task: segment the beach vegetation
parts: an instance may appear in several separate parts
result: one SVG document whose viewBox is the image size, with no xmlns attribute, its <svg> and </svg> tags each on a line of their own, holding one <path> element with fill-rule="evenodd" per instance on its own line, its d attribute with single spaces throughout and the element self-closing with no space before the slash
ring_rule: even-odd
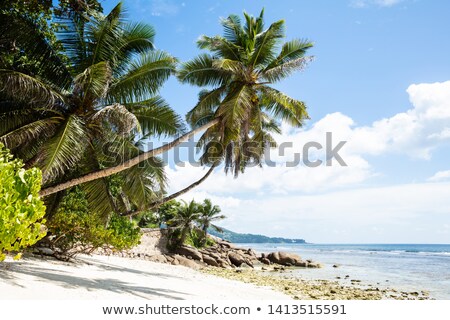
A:
<svg viewBox="0 0 450 320">
<path fill-rule="evenodd" d="M 0 4 L 0 141 L 28 168 L 38 168 L 36 174 L 42 176 L 39 194 L 45 201 L 50 243 L 62 253 L 89 252 L 104 245 L 123 249 L 139 241 L 134 222 L 125 217 L 137 216 L 141 227 L 170 226 L 177 244 L 183 244 L 189 237 L 193 243 L 206 244 L 208 229 L 216 226 L 212 223 L 223 218 L 218 207 L 209 203 L 180 203 L 172 200 L 200 184 L 220 165 L 237 177 L 247 166 L 260 165 L 264 152 L 277 144 L 272 135 L 280 132 L 281 120 L 299 128 L 308 117 L 305 104 L 275 89 L 272 85 L 304 68 L 311 59 L 306 54 L 313 44 L 308 40 L 296 39 L 285 42 L 284 20 L 277 21 L 265 27 L 264 10 L 256 18 L 244 12 L 243 19 L 235 14 L 221 21 L 224 31 L 222 36 L 201 36 L 197 43 L 199 49 L 208 51 L 182 64 L 169 53 L 154 48 L 155 29 L 147 24 L 127 21 L 122 4 L 118 3 L 109 13 L 103 15 L 101 6 L 97 0 L 62 0 L 54 2 L 44 0 L 31 2 L 13 1 L 8 5 Z M 209 168 L 203 177 L 177 192 L 167 196 L 167 178 L 159 155 L 172 149 L 199 133 L 203 133 L 197 145 L 202 152 L 201 163 Z M 185 117 L 192 131 L 186 132 L 184 121 L 159 94 L 160 88 L 173 75 L 181 82 L 202 88 L 197 104 Z M 150 150 L 143 145 L 163 137 L 170 137 L 172 142 Z"/>
<path fill-rule="evenodd" d="M 38 193 L 40 189 L 42 176 L 40 170 L 36 168 L 24 169 L 22 160 L 14 159 L 7 149 L 0 142 L 0 261 L 4 260 L 6 256 L 5 253 L 13 252 L 17 253 L 16 258 L 20 258 L 20 252 L 24 249 L 34 244 L 45 236 L 46 232 L 44 214 L 45 216 L 45 207 L 43 202 L 39 197 Z"/>
<path fill-rule="evenodd" d="M 69 259 L 80 253 L 84 253 L 89 254 L 100 248 L 118 251 L 132 248 L 138 244 L 141 236 L 140 228 L 128 218 L 122 217 L 113 212 L 105 222 L 105 216 L 91 212 L 86 195 L 82 189 L 75 187 L 64 197 L 55 215 L 51 217 L 48 223 L 48 234 L 41 244 L 49 247 L 57 258 L 65 259 Z"/>
<path fill-rule="evenodd" d="M 199 48 L 209 50 L 210 54 L 202 54 L 190 61 L 183 63 L 177 72 L 177 77 L 181 83 L 214 88 L 201 91 L 197 105 L 187 115 L 187 120 L 193 130 L 168 144 L 145 152 L 126 161 L 127 167 L 120 163 L 108 168 L 102 168 L 43 190 L 42 195 L 48 195 L 74 186 L 116 174 L 149 158 L 168 151 L 198 133 L 204 132 L 197 146 L 204 148 L 202 163 L 214 167 L 224 162 L 225 171 L 233 170 L 235 177 L 249 165 L 260 165 L 265 149 L 276 146 L 272 133 L 280 133 L 280 120 L 300 128 L 308 117 L 305 103 L 292 98 L 270 86 L 286 78 L 296 71 L 302 70 L 312 58 L 305 54 L 313 45 L 310 41 L 299 39 L 284 42 L 284 20 L 277 21 L 265 28 L 263 10 L 257 18 L 244 13 L 244 24 L 237 15 L 231 15 L 222 21 L 225 36 L 202 36 L 198 42 Z M 131 92 L 141 93 L 143 88 L 132 88 Z"/>
</svg>

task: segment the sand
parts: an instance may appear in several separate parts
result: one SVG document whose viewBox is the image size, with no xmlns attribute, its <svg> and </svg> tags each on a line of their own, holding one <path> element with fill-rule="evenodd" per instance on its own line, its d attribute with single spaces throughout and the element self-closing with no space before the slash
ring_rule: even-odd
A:
<svg viewBox="0 0 450 320">
<path fill-rule="evenodd" d="M 154 263 L 149 261 L 109 256 L 79 256 L 76 262 L 63 262 L 48 258 L 27 257 L 19 261 L 14 261 L 10 258 L 0 264 L 0 299 L 172 299 L 181 300 L 185 299 L 252 300 L 264 299 L 269 300 L 291 299 L 291 297 L 268 287 L 261 287 L 256 285 L 205 274 L 185 267 Z"/>
</svg>

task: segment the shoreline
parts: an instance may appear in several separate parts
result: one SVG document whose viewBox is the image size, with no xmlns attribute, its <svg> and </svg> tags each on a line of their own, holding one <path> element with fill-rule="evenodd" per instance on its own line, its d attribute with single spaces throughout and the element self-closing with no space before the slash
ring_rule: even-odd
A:
<svg viewBox="0 0 450 320">
<path fill-rule="evenodd" d="M 285 300 L 290 299 L 313 300 L 376 300 L 383 299 L 420 300 L 431 299 L 426 292 L 404 292 L 393 289 L 381 289 L 373 287 L 365 287 L 353 282 L 349 286 L 343 285 L 337 281 L 300 279 L 292 273 L 299 268 L 266 266 L 253 269 L 247 268 L 226 269 L 213 267 L 204 267 L 197 271 L 186 267 L 148 261 L 144 259 L 100 255 L 86 256 L 82 255 L 73 262 L 65 262 L 47 257 L 26 256 L 21 260 L 14 262 L 10 256 L 6 261 L 0 264 L 0 299 L 121 299 L 125 298 L 136 299 L 248 299 Z"/>
<path fill-rule="evenodd" d="M 238 269 L 234 270 L 210 267 L 201 270 L 206 274 L 210 274 L 225 278 L 263 286 L 268 286 L 273 289 L 288 295 L 296 300 L 401 300 L 432 300 L 427 291 L 415 291 L 411 292 L 398 290 L 393 288 L 379 288 L 372 285 L 361 285 L 359 280 L 352 280 L 349 285 L 344 285 L 338 281 L 325 280 L 321 279 L 302 279 L 296 276 L 292 273 L 296 269 L 286 268 L 282 268 L 267 270 Z"/>
</svg>

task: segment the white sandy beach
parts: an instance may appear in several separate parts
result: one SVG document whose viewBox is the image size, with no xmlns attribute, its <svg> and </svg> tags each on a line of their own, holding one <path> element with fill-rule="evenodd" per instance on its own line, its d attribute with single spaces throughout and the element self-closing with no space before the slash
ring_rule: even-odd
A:
<svg viewBox="0 0 450 320">
<path fill-rule="evenodd" d="M 250 300 L 271 299 L 290 299 L 290 297 L 269 288 L 257 286 L 204 274 L 186 267 L 155 263 L 143 260 L 137 260 L 126 258 L 99 256 L 79 256 L 77 263 L 67 263 L 51 259 L 25 258 L 19 261 L 13 261 L 9 258 L 4 262 L 0 262 L 0 299 L 179 299 L 210 299 L 227 300 L 246 299 Z"/>
</svg>

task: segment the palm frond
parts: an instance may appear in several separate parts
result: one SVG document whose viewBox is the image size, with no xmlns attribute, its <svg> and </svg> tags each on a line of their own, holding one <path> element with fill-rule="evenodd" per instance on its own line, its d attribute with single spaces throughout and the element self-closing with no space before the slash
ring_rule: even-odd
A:
<svg viewBox="0 0 450 320">
<path fill-rule="evenodd" d="M 275 57 L 275 51 L 279 42 L 284 36 L 284 20 L 281 20 L 272 24 L 271 24 L 269 28 L 265 31 L 258 34 L 255 38 L 255 42 L 254 51 L 252 54 L 249 62 L 253 67 L 264 66 L 271 62 Z"/>
<path fill-rule="evenodd" d="M 207 49 L 214 53 L 218 57 L 226 59 L 241 61 L 245 52 L 240 46 L 220 36 L 210 37 L 203 35 L 197 41 L 197 46 L 201 49 Z"/>
<path fill-rule="evenodd" d="M 227 124 L 228 128 L 234 131 L 241 125 L 241 122 L 252 107 L 252 94 L 251 90 L 247 85 L 237 84 L 230 90 L 228 94 L 224 99 L 217 112 L 217 115 L 223 117 L 224 122 Z"/>
<path fill-rule="evenodd" d="M 282 120 L 294 126 L 302 126 L 305 119 L 309 119 L 309 117 L 304 102 L 294 99 L 286 95 L 275 89 L 266 86 L 262 86 L 259 88 L 262 96 L 261 99 L 261 103 L 267 111 L 271 112 L 274 117 Z"/>
<path fill-rule="evenodd" d="M 74 91 L 76 92 L 80 92 L 84 95 L 84 99 L 95 99 L 104 98 L 107 94 L 112 77 L 112 71 L 110 67 L 108 62 L 103 61 L 96 64 L 94 64 L 85 69 L 84 71 L 75 77 L 74 82 L 75 86 Z"/>
<path fill-rule="evenodd" d="M 54 133 L 55 129 L 62 120 L 60 117 L 51 117 L 30 122 L 15 129 L 7 133 L 0 137 L 0 142 L 2 142 L 8 149 L 15 150 L 22 147 L 23 145 L 28 143 L 32 143 L 37 140 L 44 140 L 50 137 Z"/>
<path fill-rule="evenodd" d="M 127 56 L 134 53 L 144 53 L 154 49 L 154 43 L 155 31 L 153 27 L 147 24 L 143 23 L 127 23 L 123 28 L 123 33 L 122 37 L 123 41 L 122 47 L 118 48 L 121 55 Z"/>
<path fill-rule="evenodd" d="M 314 57 L 301 57 L 299 58 L 293 59 L 282 63 L 274 67 L 268 69 L 266 68 L 261 74 L 261 78 L 273 83 L 274 83 L 286 78 L 296 71 L 300 71 L 304 69 L 308 63 L 312 61 Z"/>
<path fill-rule="evenodd" d="M 95 64 L 102 61 L 111 61 L 111 60 L 123 45 L 123 40 L 121 36 L 123 20 L 122 3 L 118 3 L 106 17 L 97 12 L 95 15 L 95 19 L 92 19 L 86 29 L 86 36 L 89 40 L 89 44 L 91 55 L 91 63 Z"/>
<path fill-rule="evenodd" d="M 59 89 L 67 89 L 72 80 L 70 73 L 63 62 L 47 41 L 45 37 L 31 20 L 17 15 L 11 15 L 0 13 L 0 39 L 0 46 L 4 43 L 8 45 L 13 43 L 25 53 L 30 60 L 34 62 L 40 76 L 46 79 Z"/>
<path fill-rule="evenodd" d="M 10 131 L 15 129 L 30 122 L 30 120 L 34 114 L 34 110 L 19 108 L 15 108 L 8 110 L 7 108 L 4 112 L 0 107 L 0 136 L 4 135 Z"/>
<path fill-rule="evenodd" d="M 106 221 L 109 216 L 114 210 L 114 201 L 108 186 L 108 182 L 106 178 L 102 178 L 85 183 L 80 185 L 81 189 L 83 190 L 86 195 L 87 200 L 89 209 L 92 214 L 97 214 Z"/>
<path fill-rule="evenodd" d="M 224 229 L 216 225 L 212 224 L 209 226 L 211 227 L 216 231 L 220 233 L 223 233 L 224 231 Z"/>
<path fill-rule="evenodd" d="M 240 17 L 236 15 L 232 14 L 233 15 L 230 15 L 226 18 L 221 20 L 221 23 L 223 27 L 224 31 L 224 38 L 229 41 L 239 46 L 243 31 L 242 28 Z"/>
<path fill-rule="evenodd" d="M 224 96 L 227 90 L 226 86 L 222 86 L 212 90 L 202 90 L 199 94 L 199 100 L 196 106 L 191 110 L 187 113 L 186 118 L 187 121 L 192 128 L 195 128 L 204 124 L 205 124 L 205 120 L 210 121 L 211 117 L 214 115 Z"/>
<path fill-rule="evenodd" d="M 65 55 L 69 58 L 69 65 L 70 69 L 73 74 L 79 74 L 91 64 L 92 53 L 87 50 L 86 26 L 89 22 L 90 18 L 88 15 L 84 14 L 71 15 L 66 13 L 55 16 L 56 22 L 64 26 L 57 32 L 58 39 L 62 46 L 63 46 Z"/>
<path fill-rule="evenodd" d="M 0 69 L 0 92 L 7 95 L 11 99 L 18 101 L 24 101 L 29 104 L 34 103 L 38 103 L 43 106 L 50 107 L 54 105 L 58 102 L 62 102 L 64 100 L 62 94 L 46 83 L 35 77 L 16 71 Z"/>
<path fill-rule="evenodd" d="M 107 124 L 107 128 L 111 128 L 119 134 L 128 134 L 134 129 L 141 131 L 140 123 L 136 115 L 131 112 L 124 106 L 116 103 L 112 105 L 105 107 L 95 113 L 92 117 L 92 121 L 100 126 Z"/>
<path fill-rule="evenodd" d="M 109 100 L 121 103 L 131 103 L 135 101 L 142 101 L 148 99 L 153 95 L 157 94 L 160 88 L 167 79 L 175 72 L 176 64 L 177 59 L 162 51 L 156 51 L 143 54 L 136 60 L 131 63 L 128 69 L 111 87 L 108 96 Z"/>
<path fill-rule="evenodd" d="M 278 81 L 289 76 L 292 72 L 302 70 L 307 64 L 313 60 L 313 57 L 305 57 L 305 52 L 313 46 L 311 42 L 304 40 L 295 39 L 284 44 L 280 53 L 265 69 L 261 71 L 261 77 L 269 81 L 274 82 Z"/>
<path fill-rule="evenodd" d="M 164 136 L 172 136 L 178 134 L 183 133 L 185 129 L 183 122 L 179 115 L 173 110 L 163 98 L 159 96 L 155 96 L 148 100 L 127 105 L 128 110 L 134 114 L 139 122 L 144 136 L 148 136 L 152 135 L 157 137 Z"/>
<path fill-rule="evenodd" d="M 85 149 L 89 142 L 88 134 L 86 131 L 85 122 L 79 117 L 71 114 L 55 135 L 41 147 L 37 161 L 38 166 L 43 170 L 43 182 L 47 183 L 76 168 L 84 153 Z"/>
<path fill-rule="evenodd" d="M 244 64 L 240 61 L 233 60 L 227 59 L 218 59 L 213 61 L 213 66 L 216 68 L 233 74 L 235 78 L 237 78 L 243 81 L 249 82 L 249 83 L 253 81 L 255 79 L 252 79 Z"/>
<path fill-rule="evenodd" d="M 213 63 L 215 59 L 210 55 L 206 54 L 202 54 L 190 61 L 183 63 L 181 67 L 178 71 L 177 77 L 181 83 L 188 83 L 192 85 L 203 86 L 220 86 L 228 82 L 232 75 L 231 73 L 223 70 L 219 70 L 214 67 Z"/>
<path fill-rule="evenodd" d="M 135 166 L 125 171 L 121 175 L 123 181 L 122 186 L 122 190 L 132 203 L 140 209 L 144 209 L 148 204 L 153 202 L 159 196 L 163 193 L 167 184 L 167 178 L 164 171 L 163 162 L 156 158 L 151 158 L 141 163 L 139 166 Z"/>
</svg>

